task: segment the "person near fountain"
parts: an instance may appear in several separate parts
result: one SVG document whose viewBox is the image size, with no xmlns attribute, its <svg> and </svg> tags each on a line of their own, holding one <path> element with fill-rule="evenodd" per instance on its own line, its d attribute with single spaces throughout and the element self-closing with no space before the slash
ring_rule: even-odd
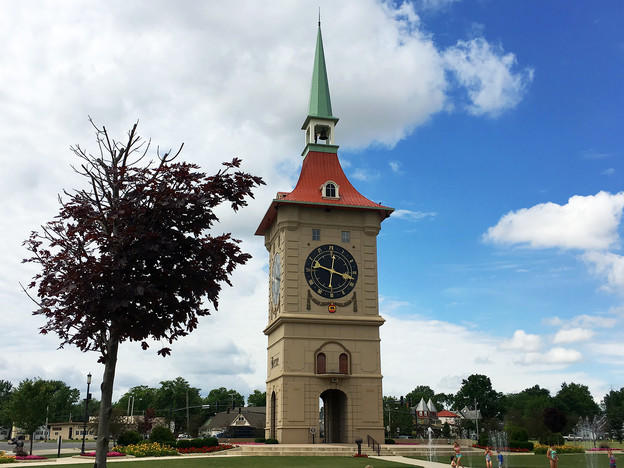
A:
<svg viewBox="0 0 624 468">
<path fill-rule="evenodd" d="M 498 468 L 503 468 L 503 456 L 499 449 L 498 451 L 497 449 Z"/>
<path fill-rule="evenodd" d="M 491 450 L 489 446 L 487 446 L 485 452 L 486 468 L 492 468 L 492 461 L 491 459 L 492 455 Z"/>
<path fill-rule="evenodd" d="M 547 453 L 547 457 L 549 461 L 550 465 L 550 468 L 558 468 L 558 457 L 557 452 L 554 447 L 555 446 L 552 446 L 548 448 Z"/>
<path fill-rule="evenodd" d="M 463 467 L 463 465 L 461 459 L 462 458 L 461 449 L 459 443 L 456 441 L 454 444 L 455 458 L 456 462 L 456 466 L 460 466 Z"/>
<path fill-rule="evenodd" d="M 608 449 L 609 467 L 612 468 L 616 468 L 616 461 L 615 456 L 611 448 Z"/>
</svg>

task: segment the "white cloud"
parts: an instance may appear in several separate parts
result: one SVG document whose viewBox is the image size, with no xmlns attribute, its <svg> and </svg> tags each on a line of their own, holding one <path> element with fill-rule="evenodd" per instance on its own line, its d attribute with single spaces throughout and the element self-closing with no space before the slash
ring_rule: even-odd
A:
<svg viewBox="0 0 624 468">
<path fill-rule="evenodd" d="M 418 221 L 427 218 L 434 217 L 438 214 L 434 212 L 429 212 L 415 211 L 404 209 L 396 209 L 392 214 L 392 218 L 405 219 L 405 220 Z"/>
<path fill-rule="evenodd" d="M 482 238 L 486 241 L 501 244 L 520 244 L 535 248 L 596 249 L 605 249 L 617 244 L 619 240 L 617 229 L 620 222 L 624 205 L 624 192 L 613 194 L 602 191 L 595 195 L 571 197 L 564 206 L 549 202 L 505 214 L 495 226 L 489 228 Z"/>
<path fill-rule="evenodd" d="M 502 349 L 516 350 L 529 351 L 534 351 L 538 350 L 541 346 L 541 340 L 540 336 L 532 334 L 528 334 L 522 330 L 516 330 L 512 338 L 508 340 L 504 341 L 500 345 Z"/>
<path fill-rule="evenodd" d="M 582 361 L 582 354 L 577 350 L 559 347 L 556 347 L 545 353 L 540 353 L 534 352 L 528 353 L 516 359 L 515 362 L 522 365 L 535 365 L 539 364 L 554 365 L 567 365 Z"/>
<path fill-rule="evenodd" d="M 392 171 L 397 174 L 401 174 L 403 173 L 401 170 L 401 163 L 398 161 L 389 161 L 389 163 L 388 163 Z"/>
<path fill-rule="evenodd" d="M 609 168 L 601 172 L 602 175 L 605 175 L 610 176 L 616 173 L 614 168 Z"/>
<path fill-rule="evenodd" d="M 380 174 L 376 172 L 361 168 L 356 168 L 358 169 L 353 170 L 350 175 L 353 179 L 366 182 L 369 182 L 378 178 L 379 178 Z"/>
<path fill-rule="evenodd" d="M 584 328 L 572 328 L 568 329 L 563 329 L 558 331 L 552 341 L 557 344 L 570 343 L 585 341 L 591 339 L 594 335 L 594 331 Z"/>
<path fill-rule="evenodd" d="M 607 283 L 604 287 L 606 291 L 624 293 L 624 257 L 615 253 L 607 252 L 590 251 L 583 254 L 582 258 L 589 264 L 592 271 L 596 274 L 606 277 Z"/>
<path fill-rule="evenodd" d="M 459 40 L 455 46 L 449 48 L 444 52 L 443 57 L 446 65 L 462 86 L 466 88 L 470 102 L 468 109 L 471 114 L 496 116 L 506 109 L 513 108 L 520 102 L 533 78 L 534 71 L 529 67 L 516 72 L 512 71 L 517 61 L 513 53 L 505 54 L 501 46 L 493 46 L 479 36 L 468 41 Z"/>
</svg>

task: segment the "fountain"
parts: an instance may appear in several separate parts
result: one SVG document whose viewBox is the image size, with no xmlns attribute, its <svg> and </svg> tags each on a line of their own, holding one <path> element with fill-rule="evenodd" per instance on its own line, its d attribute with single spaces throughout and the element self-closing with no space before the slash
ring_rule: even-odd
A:
<svg viewBox="0 0 624 468">
<path fill-rule="evenodd" d="M 508 442 L 507 433 L 503 431 L 490 431 L 488 435 L 489 437 L 489 445 L 492 449 L 493 466 L 498 466 L 497 459 L 498 451 L 503 452 L 508 451 Z M 507 466 L 507 457 L 503 456 L 503 467 Z"/>
<path fill-rule="evenodd" d="M 428 458 L 430 462 L 434 461 L 435 455 L 435 449 L 433 445 L 433 431 L 431 427 L 427 427 L 428 441 Z"/>
</svg>

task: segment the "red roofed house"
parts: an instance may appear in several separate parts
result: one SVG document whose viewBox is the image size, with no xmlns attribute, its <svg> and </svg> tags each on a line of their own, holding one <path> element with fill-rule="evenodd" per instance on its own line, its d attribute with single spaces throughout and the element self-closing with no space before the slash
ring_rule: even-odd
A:
<svg viewBox="0 0 624 468">
<path fill-rule="evenodd" d="M 452 426 L 457 425 L 462 418 L 462 416 L 447 410 L 442 410 L 437 412 L 437 417 L 440 421 L 441 424 L 447 423 Z"/>
<path fill-rule="evenodd" d="M 347 178 L 340 164 L 334 131 L 339 120 L 332 113 L 323 46 L 319 22 L 308 113 L 301 128 L 306 132 L 302 166 L 298 182 L 292 192 L 277 192 L 255 233 L 263 237 L 269 254 L 270 280 L 267 325 L 264 331 L 268 338 L 266 438 L 277 438 L 280 443 L 349 442 L 369 435 L 379 441 L 384 441 L 379 327 L 385 322 L 379 314 L 377 280 L 377 235 L 383 222 L 394 210 L 361 195 Z M 322 399 L 322 424 L 320 420 L 319 399 Z"/>
</svg>

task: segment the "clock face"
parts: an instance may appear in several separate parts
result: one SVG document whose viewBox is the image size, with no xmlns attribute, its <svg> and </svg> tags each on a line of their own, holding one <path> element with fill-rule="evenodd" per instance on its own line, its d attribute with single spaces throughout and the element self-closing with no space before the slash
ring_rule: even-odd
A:
<svg viewBox="0 0 624 468">
<path fill-rule="evenodd" d="M 330 299 L 344 297 L 352 291 L 357 281 L 358 271 L 357 265 L 352 255 L 346 249 L 337 245 L 328 244 L 320 246 L 312 251 L 308 256 L 305 262 L 304 268 L 304 272 L 306 280 L 311 289 L 319 295 Z"/>
<path fill-rule="evenodd" d="M 272 269 L 271 274 L 271 295 L 272 303 L 275 307 L 279 302 L 280 291 L 281 273 L 281 261 L 279 253 L 275 253 L 273 257 Z"/>
</svg>

